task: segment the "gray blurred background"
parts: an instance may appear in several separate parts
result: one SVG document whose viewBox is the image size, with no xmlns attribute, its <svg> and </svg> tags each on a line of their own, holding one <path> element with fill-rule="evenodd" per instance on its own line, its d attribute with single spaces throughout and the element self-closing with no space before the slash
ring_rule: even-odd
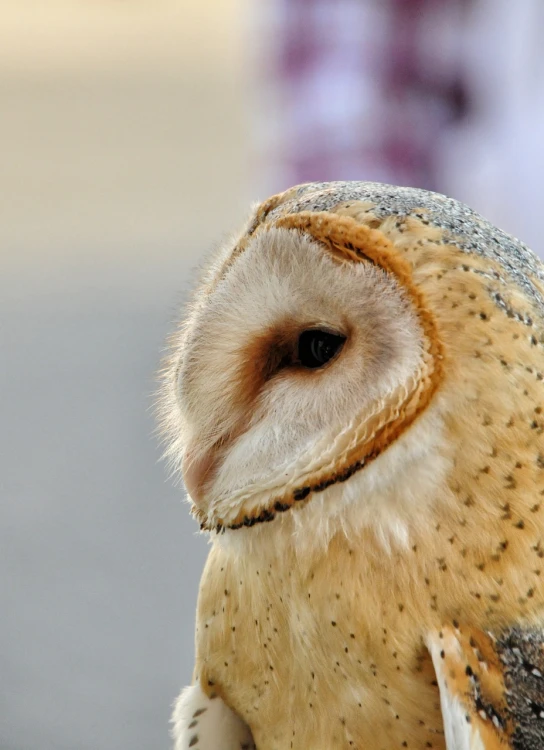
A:
<svg viewBox="0 0 544 750">
<path fill-rule="evenodd" d="M 438 189 L 470 203 L 495 222 L 541 250 L 544 87 L 542 44 L 544 12 L 540 0 L 269 0 L 256 4 L 239 0 L 0 0 L 0 417 L 0 750 L 143 750 L 167 748 L 170 706 L 178 690 L 191 679 L 195 596 L 208 545 L 189 516 L 181 488 L 168 479 L 153 430 L 152 396 L 162 348 L 202 257 L 242 220 L 250 201 L 308 179 L 376 179 Z"/>
<path fill-rule="evenodd" d="M 153 431 L 152 395 L 164 341 L 200 257 L 245 213 L 249 201 L 245 77 L 239 49 L 244 8 L 242 2 L 135 2 L 18 0 L 0 3 L 0 229 L 1 247 L 0 332 L 0 494 L 0 749 L 5 750 L 139 750 L 168 747 L 170 705 L 179 689 L 191 679 L 196 592 L 208 545 L 190 516 L 180 488 L 168 480 Z"/>
</svg>

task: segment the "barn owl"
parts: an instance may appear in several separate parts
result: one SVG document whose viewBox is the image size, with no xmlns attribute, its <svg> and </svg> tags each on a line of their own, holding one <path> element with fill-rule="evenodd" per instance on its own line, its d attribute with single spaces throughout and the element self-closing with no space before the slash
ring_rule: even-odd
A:
<svg viewBox="0 0 544 750">
<path fill-rule="evenodd" d="M 526 246 L 493 226 L 465 206 L 442 195 L 370 182 L 302 184 L 255 207 L 241 233 L 219 251 L 204 275 L 164 369 L 161 411 L 173 464 L 182 471 L 194 514 L 212 542 L 199 593 L 194 680 L 176 702 L 173 719 L 176 750 L 285 750 L 390 750 L 397 748 L 448 750 L 544 749 L 544 267 Z"/>
</svg>

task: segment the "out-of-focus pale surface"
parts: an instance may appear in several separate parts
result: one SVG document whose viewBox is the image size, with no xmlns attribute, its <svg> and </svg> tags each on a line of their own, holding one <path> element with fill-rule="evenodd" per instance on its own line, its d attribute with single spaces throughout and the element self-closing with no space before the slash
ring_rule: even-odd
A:
<svg viewBox="0 0 544 750">
<path fill-rule="evenodd" d="M 0 5 L 0 143 L 2 151 L 0 221 L 0 414 L 0 488 L 2 508 L 0 531 L 0 747 L 4 750 L 96 750 L 167 748 L 170 703 L 191 674 L 196 590 L 207 547 L 160 463 L 150 404 L 161 346 L 197 262 L 212 244 L 241 220 L 249 200 L 246 98 L 248 86 L 245 0 L 204 1 L 4 0 Z"/>
<path fill-rule="evenodd" d="M 221 71 L 227 75 L 244 60 L 243 44 L 239 44 L 242 14 L 245 10 L 240 0 L 225 0 L 219 3 L 207 0 L 79 0 L 3 0 L 1 7 L 2 13 L 0 59 L 3 68 L 17 72 L 56 72 L 62 74 L 77 71 L 102 71 L 109 75 L 113 70 L 135 73 L 137 69 L 157 70 L 164 72 L 165 66 L 177 67 L 182 64 L 207 68 L 213 76 L 218 74 L 218 61 L 225 63 Z"/>
<path fill-rule="evenodd" d="M 121 2 L 94 0 L 46 0 L 5 0 L 0 7 L 0 82 L 2 98 L 0 133 L 2 140 L 2 247 L 8 249 L 6 263 L 19 265 L 36 260 L 46 242 L 48 247 L 47 266 L 58 259 L 80 270 L 80 263 L 104 262 L 115 266 L 149 258 L 147 251 L 150 244 L 161 254 L 170 242 L 185 254 L 196 244 L 207 245 L 223 229 L 235 223 L 246 202 L 248 128 L 244 97 L 247 85 L 244 31 L 246 16 L 244 0 L 227 0 L 221 3 L 198 0 Z"/>
</svg>

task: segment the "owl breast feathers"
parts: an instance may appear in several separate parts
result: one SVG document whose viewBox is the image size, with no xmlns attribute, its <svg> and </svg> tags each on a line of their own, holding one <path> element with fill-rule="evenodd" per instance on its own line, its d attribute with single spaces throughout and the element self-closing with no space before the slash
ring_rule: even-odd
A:
<svg viewBox="0 0 544 750">
<path fill-rule="evenodd" d="M 213 542 L 201 584 L 198 607 L 194 683 L 179 697 L 173 718 L 176 750 L 362 749 L 533 750 L 544 748 L 544 267 L 525 245 L 492 226 L 464 205 L 435 193 L 371 183 L 302 184 L 255 207 L 242 232 L 216 254 L 204 275 L 166 362 L 160 406 L 171 461 L 182 471 L 194 514 Z"/>
</svg>

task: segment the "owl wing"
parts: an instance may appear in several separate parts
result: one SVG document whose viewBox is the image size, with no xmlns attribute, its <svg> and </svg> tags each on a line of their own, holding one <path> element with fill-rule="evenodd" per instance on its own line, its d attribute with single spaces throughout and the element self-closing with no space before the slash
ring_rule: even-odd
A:
<svg viewBox="0 0 544 750">
<path fill-rule="evenodd" d="M 234 711 L 229 708 L 218 694 L 211 687 L 209 693 L 205 693 L 197 682 L 183 691 L 176 702 L 172 719 L 173 728 L 174 750 L 219 750 L 256 750 L 250 729 Z"/>
<path fill-rule="evenodd" d="M 428 635 L 427 646 L 431 654 L 439 687 L 447 750 L 544 750 L 544 630 L 514 628 L 497 636 L 460 625 L 456 622 Z"/>
</svg>

